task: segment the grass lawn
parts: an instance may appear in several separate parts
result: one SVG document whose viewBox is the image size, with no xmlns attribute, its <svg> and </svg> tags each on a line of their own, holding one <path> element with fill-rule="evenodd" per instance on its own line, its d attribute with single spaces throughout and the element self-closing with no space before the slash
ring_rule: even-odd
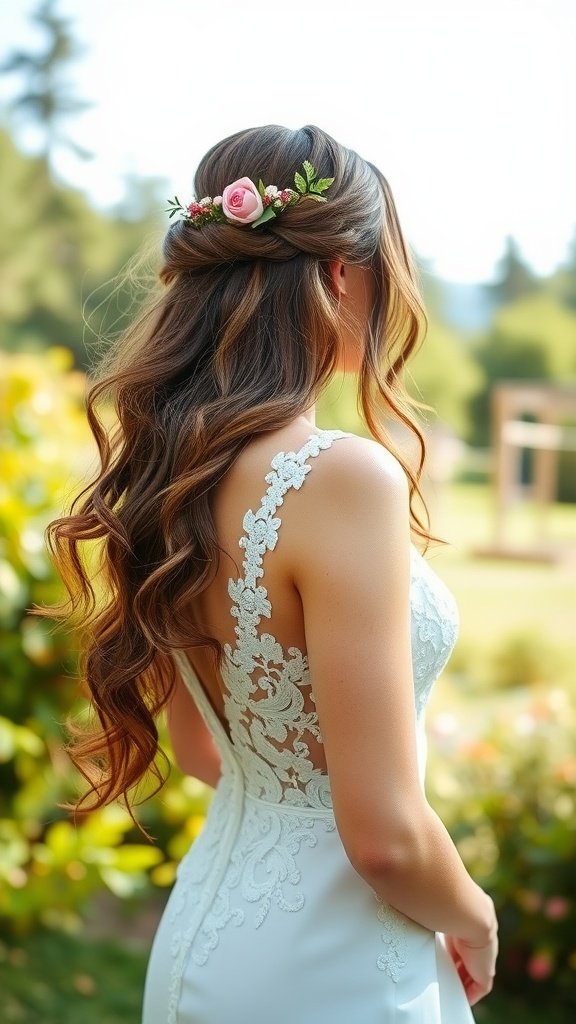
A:
<svg viewBox="0 0 576 1024">
<path fill-rule="evenodd" d="M 17 942 L 6 940 L 0 941 L 0 1021 L 4 1024 L 124 1024 L 140 1024 L 140 1011 L 147 954 L 139 951 L 130 951 L 111 942 L 87 941 L 54 932 L 39 932 Z M 542 1009 L 534 1009 L 494 993 L 474 1010 L 477 1024 L 541 1024 Z M 567 1009 L 546 1009 L 546 1024 L 567 1024 Z M 251 1024 L 240 1016 L 234 1021 L 221 1024 Z M 309 1024 L 305 1019 L 294 1024 Z M 319 1020 L 316 1024 L 329 1024 Z"/>
<path fill-rule="evenodd" d="M 146 959 L 141 951 L 133 951 L 109 942 L 86 942 L 57 932 L 38 932 L 17 942 L 5 938 L 0 945 L 0 1021 L 4 1024 L 115 1024 L 139 1024 Z"/>
<path fill-rule="evenodd" d="M 489 486 L 474 484 L 455 484 L 429 498 L 432 530 L 450 543 L 431 546 L 426 557 L 452 590 L 460 609 L 460 635 L 454 657 L 458 659 L 458 646 L 465 647 L 482 657 L 513 632 L 542 638 L 542 642 L 558 646 L 571 655 L 570 660 L 574 666 L 574 639 L 576 596 L 576 505 L 554 505 L 550 511 L 549 538 L 555 541 L 561 539 L 571 546 L 574 560 L 554 563 L 510 560 L 476 555 L 476 550 L 491 543 L 493 526 L 492 495 Z M 537 536 L 534 506 L 527 503 L 511 510 L 508 534 L 515 544 Z M 573 682 L 576 677 L 572 668 Z"/>
</svg>

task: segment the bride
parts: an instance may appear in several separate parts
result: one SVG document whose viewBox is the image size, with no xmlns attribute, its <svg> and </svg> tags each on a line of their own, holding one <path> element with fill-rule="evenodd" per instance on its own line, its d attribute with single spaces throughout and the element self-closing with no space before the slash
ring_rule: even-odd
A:
<svg viewBox="0 0 576 1024">
<path fill-rule="evenodd" d="M 492 988 L 497 950 L 497 926 L 492 899 L 473 880 L 424 792 L 426 702 L 457 641 L 458 612 L 452 595 L 415 542 L 433 539 L 414 509 L 425 456 L 424 440 L 401 378 L 425 318 L 415 272 L 387 180 L 376 167 L 314 125 L 294 131 L 273 125 L 238 132 L 213 146 L 199 164 L 192 201 L 172 200 L 160 274 L 163 289 L 107 355 L 91 383 L 87 409 L 102 461 L 95 480 L 48 530 L 50 546 L 71 597 L 71 606 L 47 611 L 56 618 L 75 613 L 83 641 L 82 675 L 95 714 L 92 729 L 72 743 L 73 757 L 90 785 L 79 807 L 99 807 L 120 797 L 133 805 L 139 783 L 151 769 L 162 782 L 156 717 L 166 712 L 174 757 L 183 770 L 215 788 L 205 826 L 183 859 L 151 951 L 144 997 L 143 1024 L 471 1024 L 471 1007 Z M 316 426 L 315 403 L 337 371 L 355 375 L 368 437 Z M 412 466 L 386 435 L 384 418 L 400 419 L 420 443 L 420 465 Z M 98 595 L 79 551 L 83 541 L 102 541 Z M 118 425 L 105 430 L 96 406 L 111 398 Z"/>
</svg>

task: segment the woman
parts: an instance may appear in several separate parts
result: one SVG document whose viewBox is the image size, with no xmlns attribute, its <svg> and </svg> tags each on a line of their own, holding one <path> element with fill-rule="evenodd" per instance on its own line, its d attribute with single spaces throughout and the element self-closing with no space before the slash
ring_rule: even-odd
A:
<svg viewBox="0 0 576 1024">
<path fill-rule="evenodd" d="M 269 126 L 239 132 L 212 147 L 198 167 L 193 204 L 169 203 L 173 220 L 164 243 L 163 291 L 113 351 L 89 394 L 89 416 L 100 450 L 102 469 L 67 517 L 50 525 L 50 541 L 76 610 L 82 606 L 86 640 L 82 669 L 100 724 L 75 746 L 75 760 L 89 780 L 88 804 L 96 807 L 130 794 L 151 766 L 158 775 L 156 716 L 165 706 L 174 755 L 181 769 L 216 788 L 204 828 L 183 860 L 152 948 L 144 999 L 143 1024 L 386 1024 L 468 1024 L 472 1005 L 491 989 L 497 949 L 494 904 L 470 877 L 424 791 L 424 705 L 456 641 L 458 618 L 453 598 L 410 538 L 432 539 L 413 509 L 426 450 L 399 375 L 414 348 L 425 316 L 388 182 L 376 168 L 313 125 L 297 131 Z M 373 439 L 315 426 L 315 402 L 336 370 L 357 374 L 361 409 Z M 415 471 L 389 441 L 381 424 L 382 413 L 403 421 L 420 443 L 421 462 Z M 100 592 L 95 610 L 89 573 L 77 556 L 79 541 L 104 537 Z M 119 425 L 109 438 L 95 413 L 95 402 L 107 394 L 115 401 Z"/>
</svg>

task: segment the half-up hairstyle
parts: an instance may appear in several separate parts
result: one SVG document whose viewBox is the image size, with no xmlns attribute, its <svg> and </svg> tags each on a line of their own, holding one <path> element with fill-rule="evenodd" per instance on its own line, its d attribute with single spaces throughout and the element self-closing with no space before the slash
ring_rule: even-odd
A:
<svg viewBox="0 0 576 1024">
<path fill-rule="evenodd" d="M 47 543 L 70 597 L 64 604 L 36 612 L 77 623 L 82 643 L 79 671 L 96 717 L 89 731 L 75 727 L 69 749 L 73 760 L 90 785 L 75 809 L 94 809 L 120 797 L 135 805 L 134 787 L 151 770 L 160 789 L 165 777 L 158 764 L 157 715 L 169 698 L 176 680 L 172 649 L 209 646 L 219 667 L 225 654 L 218 640 L 199 631 L 186 615 L 191 603 L 215 578 L 220 553 L 211 512 L 212 490 L 252 438 L 291 423 L 314 403 L 335 374 L 341 353 L 339 310 L 327 266 L 334 258 L 371 267 L 375 284 L 374 306 L 358 376 L 358 403 L 370 434 L 395 453 L 409 477 L 411 526 L 427 542 L 432 538 L 412 508 L 415 495 L 427 509 L 419 488 L 426 443 L 410 409 L 429 408 L 409 397 L 400 379 L 405 362 L 418 345 L 420 328 L 427 323 L 415 273 L 387 181 L 376 168 L 313 125 L 294 131 L 274 125 L 241 131 L 216 144 L 201 161 L 194 182 L 195 196 L 220 196 L 226 185 L 243 176 L 291 188 L 295 171 L 308 159 L 321 177 L 334 177 L 325 204 L 302 200 L 259 228 L 212 222 L 198 229 L 182 218 L 168 227 L 159 277 L 164 287 L 92 372 L 87 395 L 87 417 L 99 450 L 100 466 L 96 477 L 75 499 L 68 514 L 48 524 Z M 415 470 L 394 447 L 383 429 L 386 416 L 402 421 L 419 441 L 420 459 Z M 96 410 L 100 401 L 114 405 L 117 427 L 107 432 Z M 97 541 L 98 564 L 87 566 L 80 547 L 82 541 Z"/>
</svg>

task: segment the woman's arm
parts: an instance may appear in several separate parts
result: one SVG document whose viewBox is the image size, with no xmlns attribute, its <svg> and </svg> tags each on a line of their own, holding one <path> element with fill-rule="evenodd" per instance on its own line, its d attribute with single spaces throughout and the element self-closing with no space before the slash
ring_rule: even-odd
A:
<svg viewBox="0 0 576 1024">
<path fill-rule="evenodd" d="M 166 717 L 169 735 L 176 764 L 184 774 L 190 775 L 215 788 L 221 774 L 221 758 L 211 734 L 202 717 L 193 698 L 178 674 L 174 690 L 166 709 Z"/>
<path fill-rule="evenodd" d="M 294 581 L 302 600 L 310 671 L 330 778 L 336 822 L 347 855 L 358 872 L 384 900 L 426 928 L 454 935 L 474 945 L 494 942 L 495 918 L 492 900 L 471 878 L 441 820 L 427 802 L 418 777 L 413 676 L 411 652 L 409 491 L 407 476 L 397 459 L 377 442 L 358 437 L 342 439 L 323 455 L 300 496 L 298 526 L 294 539 Z"/>
</svg>

